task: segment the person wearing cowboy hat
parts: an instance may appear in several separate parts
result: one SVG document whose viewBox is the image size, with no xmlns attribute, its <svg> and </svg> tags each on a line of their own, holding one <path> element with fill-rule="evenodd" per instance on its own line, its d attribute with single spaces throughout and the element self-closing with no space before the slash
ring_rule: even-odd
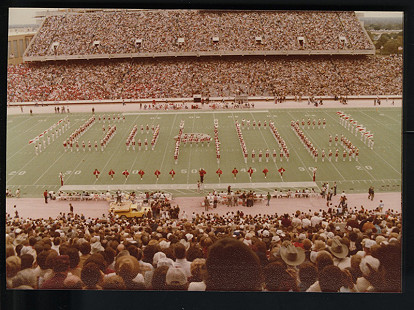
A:
<svg viewBox="0 0 414 310">
<path fill-rule="evenodd" d="M 287 244 L 289 245 L 283 246 L 280 249 L 280 255 L 285 263 L 289 266 L 291 266 L 295 267 L 303 263 L 305 259 L 305 253 L 303 249 L 301 248 L 296 247 L 292 244 Z"/>
<path fill-rule="evenodd" d="M 332 239 L 332 245 L 327 247 L 330 252 L 334 257 L 334 265 L 338 266 L 341 270 L 343 270 L 348 267 L 350 268 L 351 267 L 350 258 L 348 255 L 349 251 L 348 247 L 339 240 L 340 239 L 334 238 L 336 239 Z"/>
</svg>

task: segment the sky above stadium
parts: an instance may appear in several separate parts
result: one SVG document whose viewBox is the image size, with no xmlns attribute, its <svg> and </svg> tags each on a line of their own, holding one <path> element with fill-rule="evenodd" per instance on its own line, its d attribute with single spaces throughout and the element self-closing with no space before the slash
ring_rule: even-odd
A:
<svg viewBox="0 0 414 310">
<path fill-rule="evenodd" d="M 36 20 L 35 16 L 37 12 L 50 10 L 49 11 L 57 10 L 57 8 L 9 8 L 9 26 L 23 25 L 32 24 L 36 24 Z M 362 11 L 357 11 L 357 13 L 364 13 L 364 17 L 401 17 L 403 12 L 378 12 L 370 11 L 372 12 Z"/>
</svg>

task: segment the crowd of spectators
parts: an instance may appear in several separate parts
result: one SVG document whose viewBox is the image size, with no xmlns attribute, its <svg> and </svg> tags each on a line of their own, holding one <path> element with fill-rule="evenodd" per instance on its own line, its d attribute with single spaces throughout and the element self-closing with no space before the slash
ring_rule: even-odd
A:
<svg viewBox="0 0 414 310">
<path fill-rule="evenodd" d="M 204 213 L 183 216 L 185 211 L 180 212 L 180 218 L 119 219 L 110 215 L 99 218 L 87 218 L 72 213 L 62 214 L 56 218 L 37 219 L 6 215 L 6 273 L 7 287 L 17 289 L 46 289 L 123 290 L 211 290 L 339 292 L 401 292 L 401 214 L 389 209 L 383 212 L 379 209 L 368 211 L 361 206 L 342 209 L 340 213 L 331 208 L 317 212 L 298 211 L 292 214 L 246 215 L 241 211 L 228 212 L 224 215 Z"/>
<path fill-rule="evenodd" d="M 195 94 L 201 94 L 206 97 L 221 97 L 234 96 L 242 94 L 250 96 L 330 96 L 361 95 L 395 95 L 402 94 L 402 56 L 377 57 L 373 56 L 349 57 L 322 56 L 288 57 L 273 56 L 261 57 L 243 57 L 223 57 L 156 59 L 107 60 L 35 63 L 8 66 L 8 102 L 85 100 L 163 98 L 190 98 Z"/>
<path fill-rule="evenodd" d="M 140 11 L 105 11 L 90 13 L 71 13 L 47 18 L 27 52 L 27 56 L 108 54 L 141 53 L 215 51 L 260 51 L 283 50 L 334 50 L 343 49 L 358 50 L 375 49 L 363 30 L 354 12 L 288 11 L 208 11 L 186 10 L 142 10 Z M 56 42 L 60 44 L 55 48 L 51 45 Z M 255 39 L 261 36 L 261 41 Z M 180 37 L 183 42 L 177 42 Z"/>
</svg>

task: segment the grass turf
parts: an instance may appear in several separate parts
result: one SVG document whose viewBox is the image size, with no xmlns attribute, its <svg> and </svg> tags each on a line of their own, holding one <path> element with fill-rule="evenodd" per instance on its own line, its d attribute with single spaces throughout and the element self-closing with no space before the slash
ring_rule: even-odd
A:
<svg viewBox="0 0 414 310">
<path fill-rule="evenodd" d="M 376 191 L 401 191 L 401 108 L 352 108 L 343 110 L 374 134 L 375 143 L 374 150 L 370 149 L 357 137 L 340 125 L 336 109 L 312 109 L 293 109 L 218 111 L 145 112 L 125 113 L 126 122 L 116 122 L 117 132 L 104 151 L 81 151 L 65 152 L 62 143 L 70 134 L 90 117 L 91 113 L 73 113 L 68 115 L 72 126 L 36 157 L 33 146 L 27 142 L 68 114 L 9 115 L 7 126 L 7 187 L 14 192 L 19 187 L 21 191 L 21 197 L 41 197 L 44 189 L 57 191 L 60 187 L 59 171 L 65 173 L 65 185 L 79 186 L 82 191 L 82 185 L 104 185 L 135 184 L 138 192 L 141 184 L 195 184 L 199 178 L 198 171 L 201 167 L 206 170 L 205 183 L 260 183 L 257 189 L 265 191 L 269 189 L 265 182 L 312 182 L 312 167 L 317 167 L 316 179 L 318 187 L 328 180 L 330 186 L 335 180 L 338 185 L 338 192 L 344 190 L 349 193 L 367 192 L 370 185 L 374 186 Z M 360 151 L 359 161 L 343 162 L 341 157 L 343 149 L 339 144 L 340 157 L 337 163 L 326 160 L 322 163 L 320 159 L 316 163 L 300 142 L 289 125 L 291 120 L 300 120 L 309 118 L 326 118 L 327 124 L 326 129 L 303 129 L 305 134 L 319 150 L 324 149 L 327 154 L 329 147 L 328 140 L 329 134 L 344 134 Z M 234 123 L 236 119 L 240 122 L 244 118 L 263 122 L 273 120 L 276 127 L 288 146 L 291 155 L 289 162 L 277 160 L 266 163 L 264 157 L 265 148 L 276 149 L 279 156 L 279 148 L 268 127 L 260 129 L 241 129 L 250 155 L 252 148 L 256 151 L 255 164 L 249 159 L 246 165 L 243 158 Z M 180 121 L 185 120 L 184 133 L 207 133 L 213 138 L 213 119 L 219 119 L 219 137 L 221 144 L 221 162 L 217 164 L 216 159 L 214 141 L 209 146 L 181 145 L 178 164 L 174 163 L 173 155 L 175 142 L 173 138 L 178 134 Z M 141 134 L 140 125 L 160 124 L 160 134 L 155 150 L 126 150 L 125 141 L 134 125 L 139 125 L 136 138 L 152 140 L 152 132 Z M 101 123 L 97 121 L 79 140 L 99 141 L 104 135 Z M 188 196 L 200 195 L 194 189 L 168 190 L 175 195 Z M 250 180 L 246 171 L 250 167 L 257 169 Z M 102 173 L 97 181 L 92 173 L 96 167 Z M 224 171 L 220 181 L 215 172 L 219 166 Z M 259 164 L 257 155 L 260 149 L 263 150 L 263 161 Z M 127 181 L 121 173 L 126 168 L 131 174 Z M 239 173 L 235 182 L 231 171 L 235 166 Z M 139 169 L 145 170 L 145 174 L 142 182 L 137 174 Z M 107 173 L 112 169 L 116 172 L 113 182 Z M 173 168 L 176 174 L 173 182 L 168 172 Z M 281 166 L 286 170 L 282 178 L 277 171 Z M 266 167 L 270 172 L 265 180 L 262 170 Z M 158 181 L 153 173 L 158 168 L 161 174 Z"/>
</svg>

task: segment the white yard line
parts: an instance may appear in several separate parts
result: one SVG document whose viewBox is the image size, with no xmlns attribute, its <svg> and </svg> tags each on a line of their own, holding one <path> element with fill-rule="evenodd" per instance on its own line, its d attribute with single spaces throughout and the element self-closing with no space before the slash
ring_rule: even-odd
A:
<svg viewBox="0 0 414 310">
<path fill-rule="evenodd" d="M 169 135 L 169 139 L 165 145 L 164 153 L 163 156 L 162 161 L 160 167 L 161 171 L 162 170 L 165 159 L 167 152 L 170 141 L 175 141 L 174 139 L 170 139 L 171 136 L 173 131 L 175 122 L 177 117 L 177 115 L 176 114 L 172 123 Z"/>
<path fill-rule="evenodd" d="M 400 175 L 401 175 L 401 171 L 396 170 L 391 164 L 389 164 L 387 160 L 386 160 L 381 156 L 374 150 L 370 150 L 373 152 L 379 157 L 388 165 L 395 171 Z M 361 111 L 361 113 L 363 113 L 372 118 L 372 117 L 365 113 Z M 332 116 L 325 112 L 329 116 L 332 118 L 333 118 Z M 398 147 L 401 148 L 401 145 Z M 374 117 L 373 119 L 375 120 Z"/>
<path fill-rule="evenodd" d="M 313 175 L 312 175 L 304 162 L 298 152 L 297 152 L 295 147 L 293 147 L 293 150 L 301 162 L 303 166 L 311 178 L 313 178 Z M 286 139 L 287 141 L 291 141 L 287 138 Z M 292 143 L 291 145 L 293 145 Z M 289 143 L 290 145 L 290 142 Z M 319 186 L 318 187 L 319 189 Z"/>
<path fill-rule="evenodd" d="M 132 165 L 131 164 L 130 170 L 132 174 L 132 172 L 133 168 L 138 157 L 139 156 L 135 156 L 135 158 Z M 135 119 L 132 125 L 134 126 L 137 122 L 138 118 L 139 120 L 140 115 L 138 115 Z M 125 179 L 124 184 L 126 184 L 127 179 Z M 138 132 L 138 127 L 137 129 L 137 134 Z M 153 120 L 156 120 L 156 116 L 155 119 Z M 134 138 L 135 140 L 135 137 Z"/>
<path fill-rule="evenodd" d="M 49 166 L 43 173 L 34 183 L 33 185 L 36 185 L 39 180 L 44 176 L 42 175 L 45 175 L 49 169 L 53 167 L 58 160 L 65 154 L 63 153 L 50 165 Z"/>
<path fill-rule="evenodd" d="M 8 128 L 8 130 L 15 130 L 15 129 L 29 120 L 36 118 L 39 118 L 36 116 L 31 116 L 33 117 L 28 117 L 27 119 L 12 127 Z"/>
<path fill-rule="evenodd" d="M 233 122 L 233 126 L 232 126 L 233 128 L 236 132 L 237 141 L 239 142 L 239 146 L 240 148 L 238 149 L 242 151 L 242 158 L 244 163 L 244 156 L 243 152 L 242 147 L 240 144 L 235 123 L 235 120 L 234 113 L 232 113 Z M 245 164 L 245 168 L 248 169 L 247 164 L 246 162 Z M 246 146 L 246 149 L 248 149 L 247 146 L 246 141 L 244 141 Z M 243 138 L 244 140 L 244 137 Z"/>
<path fill-rule="evenodd" d="M 68 191 L 84 190 L 91 191 L 101 191 L 109 189 L 110 190 L 136 190 L 139 185 L 140 191 L 159 189 L 166 190 L 164 191 L 174 190 L 178 191 L 181 190 L 197 192 L 197 184 L 144 184 L 140 185 L 134 184 L 122 184 L 100 185 L 64 185 L 59 190 Z M 228 185 L 234 188 L 254 189 L 259 188 L 296 188 L 317 187 L 316 182 L 263 182 L 259 183 L 255 182 L 249 183 L 205 183 L 205 189 L 227 189 Z"/>
<path fill-rule="evenodd" d="M 192 146 L 194 147 L 190 148 L 190 154 L 188 163 L 187 176 L 187 184 L 189 184 L 190 171 L 191 163 L 191 157 L 192 149 L 196 146 Z M 192 128 L 191 132 L 194 132 L 195 117 L 195 113 L 193 113 L 193 121 Z"/>
<path fill-rule="evenodd" d="M 30 147 L 34 148 L 34 145 L 26 144 L 25 145 L 12 155 L 8 156 L 7 155 L 7 160 L 9 160 L 29 146 L 32 146 Z M 63 132 L 60 136 L 60 137 L 54 139 L 56 140 L 52 141 L 51 140 L 51 144 L 53 144 L 55 142 L 65 134 Z M 33 129 L 31 128 L 27 130 L 25 131 L 29 131 Z M 65 133 L 67 133 L 68 128 L 67 130 L 66 128 Z M 31 151 L 34 153 L 34 150 Z M 13 139 L 15 138 L 14 136 Z"/>
<path fill-rule="evenodd" d="M 342 178 L 343 180 L 347 180 L 344 177 L 336 167 L 334 163 L 332 162 L 330 162 L 332 165 Z M 296 119 L 292 116 L 290 112 L 287 113 L 292 117 L 292 120 Z M 321 148 L 319 148 L 319 146 L 315 143 L 317 142 L 313 141 L 316 146 L 321 150 Z M 310 138 L 309 136 L 306 137 Z M 305 131 L 304 132 L 305 134 Z"/>
<path fill-rule="evenodd" d="M 116 153 L 120 150 L 121 146 L 122 142 L 123 144 L 123 139 L 121 138 L 117 148 L 113 151 L 111 157 L 110 155 L 109 161 L 108 159 L 105 165 L 102 169 L 101 173 L 103 174 L 108 164 Z M 95 185 L 99 178 L 98 176 L 98 178 L 97 180 L 96 177 L 94 183 Z M 104 151 L 102 152 L 105 152 L 105 148 Z"/>
<path fill-rule="evenodd" d="M 267 150 L 268 148 L 270 152 L 270 150 L 269 146 L 262 132 L 262 129 L 258 129 L 260 132 L 262 137 L 266 144 L 267 148 Z M 276 162 L 277 162 L 277 158 L 276 160 L 272 162 L 275 164 L 276 168 L 277 172 L 279 168 L 278 167 L 278 166 Z M 279 172 L 279 174 L 280 176 L 283 182 L 284 182 L 283 177 Z M 252 116 L 255 122 L 256 122 L 256 120 L 253 115 L 252 113 Z"/>
</svg>

